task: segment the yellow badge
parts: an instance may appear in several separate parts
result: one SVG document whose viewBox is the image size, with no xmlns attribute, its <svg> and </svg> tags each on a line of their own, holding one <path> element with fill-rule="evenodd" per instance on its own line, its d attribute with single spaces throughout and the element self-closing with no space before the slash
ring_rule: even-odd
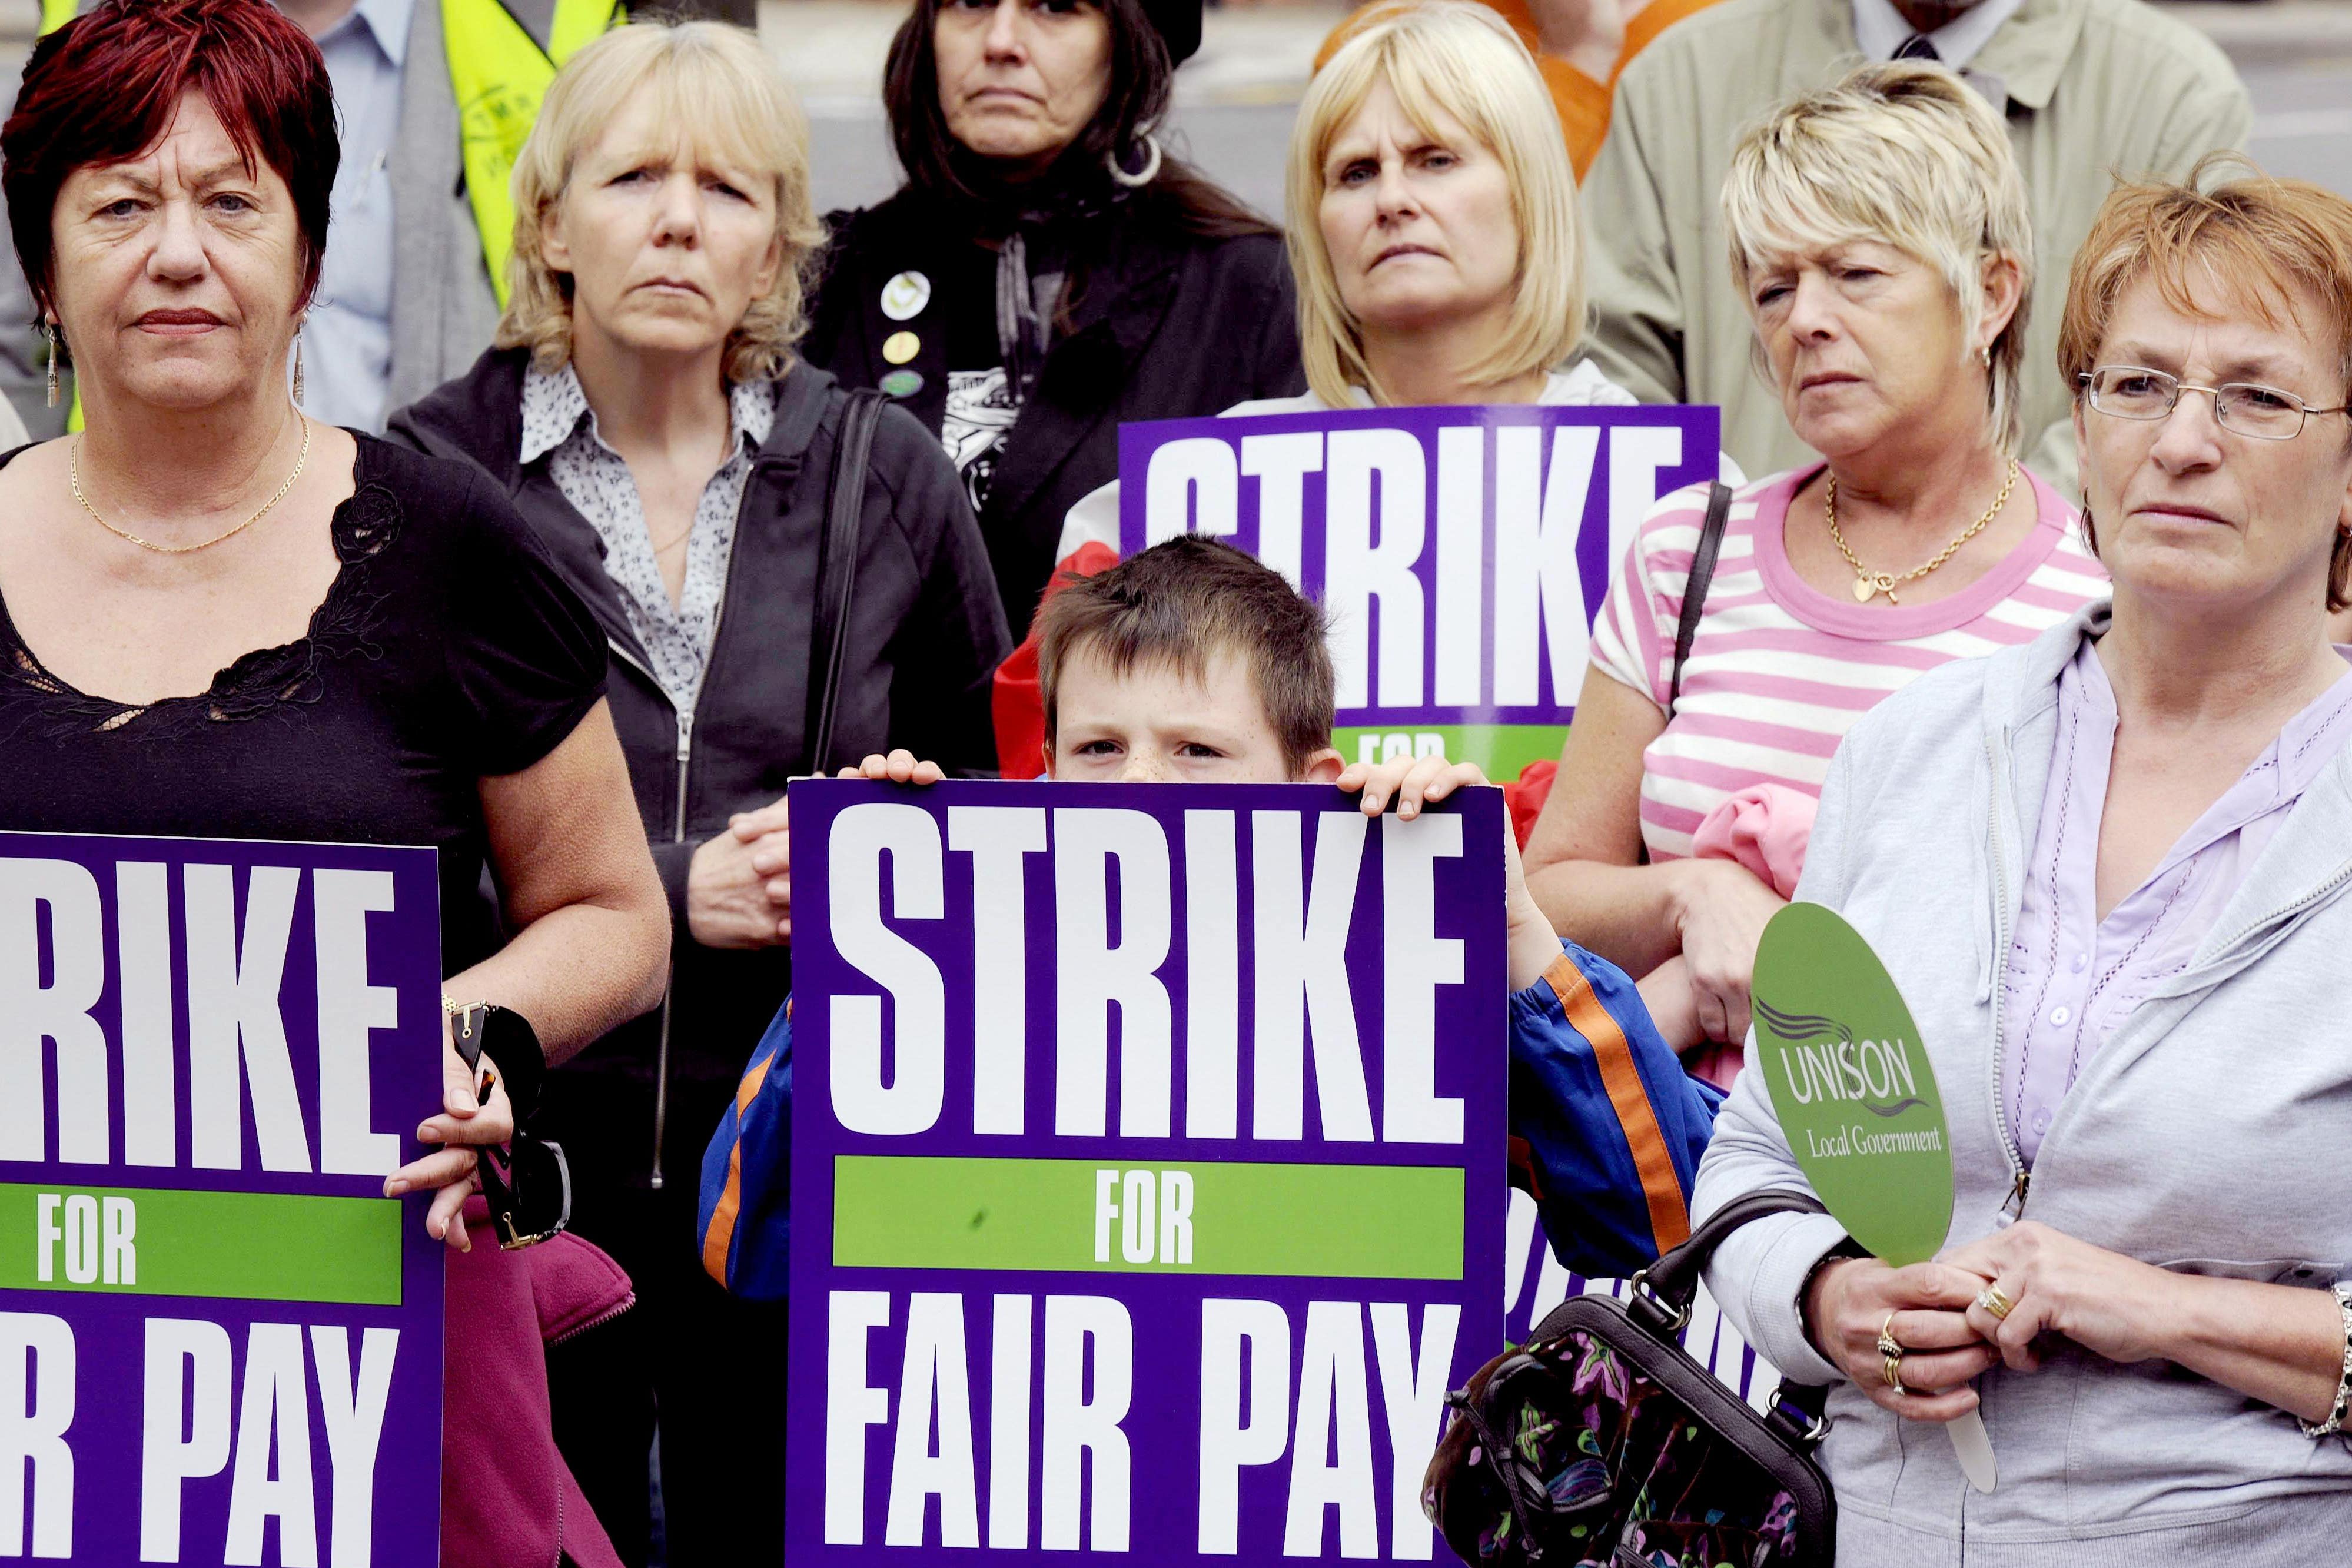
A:
<svg viewBox="0 0 2352 1568">
<path fill-rule="evenodd" d="M 919 339 L 912 331 L 901 331 L 892 334 L 886 340 L 882 349 L 883 357 L 891 364 L 903 364 L 913 359 L 920 350 Z"/>
</svg>

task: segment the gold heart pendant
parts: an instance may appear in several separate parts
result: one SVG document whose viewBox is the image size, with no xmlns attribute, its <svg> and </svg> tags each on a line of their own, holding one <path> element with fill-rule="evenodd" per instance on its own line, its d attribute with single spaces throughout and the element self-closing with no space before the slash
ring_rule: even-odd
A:
<svg viewBox="0 0 2352 1568">
<path fill-rule="evenodd" d="M 1875 584 L 1868 578 L 1857 577 L 1853 585 L 1853 595 L 1857 603 L 1865 604 L 1877 595 L 1878 590 Z"/>
</svg>

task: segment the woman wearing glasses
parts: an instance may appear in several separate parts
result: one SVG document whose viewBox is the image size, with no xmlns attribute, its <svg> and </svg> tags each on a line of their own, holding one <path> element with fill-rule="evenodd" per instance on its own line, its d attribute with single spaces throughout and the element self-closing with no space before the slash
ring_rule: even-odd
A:
<svg viewBox="0 0 2352 1568">
<path fill-rule="evenodd" d="M 1841 1562 L 1952 1561 L 1967 1546 L 2020 1568 L 2115 1560 L 2294 1564 L 2339 1556 L 2352 1480 L 2345 1417 L 2352 1394 L 2352 1187 L 2339 1152 L 2352 1142 L 2352 1024 L 2336 1005 L 2352 925 L 2352 672 L 2326 632 L 2352 582 L 2352 205 L 2314 186 L 2240 172 L 2214 184 L 2118 189 L 2076 256 L 2060 341 L 2085 480 L 2084 528 L 2113 577 L 2112 595 L 2023 647 L 1951 666 L 1915 682 L 1853 727 L 1832 763 L 1799 896 L 1841 910 L 1878 949 L 1915 1013 L 1947 1100 L 1958 1196 L 1948 1246 L 1937 1261 L 1897 1270 L 1848 1251 L 1832 1218 L 1771 1218 L 1741 1230 L 1709 1271 L 1716 1296 L 1761 1353 L 1801 1381 L 1842 1380 L 1822 1455 L 1841 1502 Z M 1731 1093 L 1697 1182 L 1702 1215 L 1744 1192 L 1803 1182 L 1753 1077 Z M 1995 1493 L 1970 1494 L 1948 1448 L 1916 1426 L 1981 1408 L 2000 1470 Z"/>
<path fill-rule="evenodd" d="M 2023 182 L 1999 112 L 1944 68 L 1900 61 L 1861 68 L 1836 87 L 1796 98 L 1743 137 L 1722 191 L 1723 224 L 1766 371 L 1793 430 L 1822 459 L 1743 488 L 1729 507 L 1711 584 L 1690 587 L 1709 495 L 1704 486 L 1669 495 L 1652 510 L 1622 559 L 1593 630 L 1591 662 L 1551 795 L 1528 847 L 1528 880 L 1557 927 L 1636 975 L 1662 1033 L 1698 1074 L 1727 1087 L 1748 1025 L 1748 983 L 1761 926 L 1784 902 L 1816 796 L 1840 737 L 1872 705 L 1937 664 L 2026 642 L 2104 590 L 2064 500 L 2017 461 L 2019 388 L 2035 254 Z M 1696 637 L 1675 685 L 1676 635 L 1686 600 L 1699 602 Z M 1708 850 L 1742 842 L 1783 847 L 1734 860 Z"/>
</svg>

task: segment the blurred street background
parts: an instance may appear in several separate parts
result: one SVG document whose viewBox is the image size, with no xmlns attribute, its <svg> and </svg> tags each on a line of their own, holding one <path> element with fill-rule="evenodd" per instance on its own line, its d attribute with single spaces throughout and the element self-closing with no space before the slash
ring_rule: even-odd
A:
<svg viewBox="0 0 2352 1568">
<path fill-rule="evenodd" d="M 1282 168 L 1294 111 L 1318 43 L 1348 7 L 1344 0 L 1229 0 L 1206 13 L 1203 46 L 1180 71 L 1170 142 L 1263 212 L 1280 216 Z M 2206 30 L 2231 55 L 2249 88 L 2256 113 L 2252 154 L 2269 172 L 2309 179 L 2352 195 L 2352 0 L 2159 0 L 2165 8 Z M 907 10 L 901 0 L 758 0 L 761 36 L 802 94 L 814 123 L 815 197 L 820 210 L 872 204 L 898 184 L 879 100 L 880 72 L 890 37 Z M 36 0 L 0 0 L 0 65 L 11 77 L 31 42 L 39 10 Z"/>
<path fill-rule="evenodd" d="M 1269 216 L 1280 216 L 1282 168 L 1294 112 L 1318 45 L 1348 6 L 1339 0 L 1268 0 L 1251 6 L 1224 5 L 1206 12 L 1202 49 L 1179 71 L 1171 141 L 1216 179 Z M 2203 28 L 2231 55 L 2249 88 L 2257 115 L 2252 153 L 2271 173 L 2306 178 L 2352 195 L 2352 0 L 2176 0 L 2165 8 Z M 821 210 L 879 201 L 898 183 L 878 99 L 883 58 L 906 6 L 887 0 L 761 0 L 761 34 L 802 92 L 814 123 L 816 198 Z"/>
</svg>

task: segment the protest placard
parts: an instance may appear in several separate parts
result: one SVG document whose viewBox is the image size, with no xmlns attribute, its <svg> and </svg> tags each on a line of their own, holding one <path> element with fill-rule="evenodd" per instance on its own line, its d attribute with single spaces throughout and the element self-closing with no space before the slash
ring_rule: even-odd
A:
<svg viewBox="0 0 2352 1568">
<path fill-rule="evenodd" d="M 1437 752 L 1483 765 L 1495 779 L 1515 778 L 1528 763 L 1557 757 L 1589 664 L 1590 626 L 1640 521 L 1662 494 L 1717 476 L 1719 411 L 1712 406 L 1577 407 L 1494 405 L 1374 409 L 1138 423 L 1121 426 L 1119 552 L 1124 556 L 1190 530 L 1222 536 L 1276 568 L 1330 613 L 1339 706 L 1335 743 L 1350 762 Z"/>
<path fill-rule="evenodd" d="M 1441 1548 L 1419 1509 L 1421 1476 L 1444 1424 L 1443 1394 L 1501 1347 L 1507 1038 L 1500 798 L 1474 790 L 1411 823 L 1367 819 L 1353 798 L 1322 787 L 947 783 L 925 790 L 825 781 L 793 784 L 795 965 L 787 1542 L 793 1564 L 1057 1562 L 1081 1548 L 1164 1565 L 1214 1558 L 1427 1561 Z"/>
<path fill-rule="evenodd" d="M 442 1247 L 423 1230 L 424 1198 L 384 1200 L 383 1178 L 420 1151 L 413 1131 L 440 1109 L 442 1035 L 436 858 L 430 849 L 0 833 L 0 1558 L 63 1559 L 98 1568 L 155 1563 L 427 1568 L 437 1561 L 443 1343 Z"/>
</svg>

